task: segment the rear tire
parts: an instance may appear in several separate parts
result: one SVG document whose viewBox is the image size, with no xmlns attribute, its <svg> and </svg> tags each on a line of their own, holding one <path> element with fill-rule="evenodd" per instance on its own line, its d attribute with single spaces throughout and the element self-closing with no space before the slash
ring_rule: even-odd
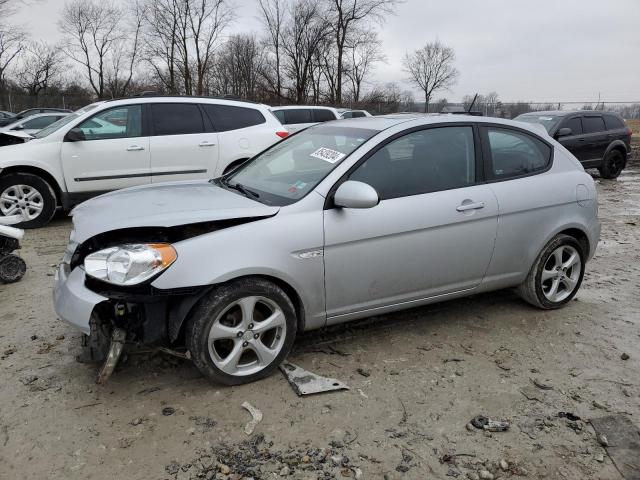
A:
<svg viewBox="0 0 640 480">
<path fill-rule="evenodd" d="M 49 183 L 37 175 L 26 173 L 11 173 L 5 176 L 0 177 L 0 216 L 10 216 L 20 214 L 26 215 L 28 219 L 15 226 L 26 229 L 39 228 L 47 225 L 55 213 L 57 205 L 55 192 Z"/>
<path fill-rule="evenodd" d="M 296 336 L 297 320 L 294 306 L 284 291 L 275 284 L 259 278 L 248 278 L 237 280 L 216 288 L 201 299 L 188 319 L 186 330 L 186 345 L 191 355 L 191 359 L 203 375 L 213 382 L 228 385 L 238 385 L 252 382 L 269 376 L 287 356 L 292 347 Z"/>
<path fill-rule="evenodd" d="M 583 279 L 586 260 L 582 245 L 573 237 L 561 234 L 553 238 L 545 247 L 536 259 L 526 279 L 518 288 L 518 292 L 525 301 L 541 309 L 555 309 L 560 308 L 569 302 L 575 296 L 581 285 Z"/>
<path fill-rule="evenodd" d="M 625 167 L 625 160 L 623 154 L 619 150 L 615 149 L 608 153 L 603 161 L 602 166 L 598 169 L 602 178 L 609 179 L 613 179 L 617 178 Z"/>
</svg>

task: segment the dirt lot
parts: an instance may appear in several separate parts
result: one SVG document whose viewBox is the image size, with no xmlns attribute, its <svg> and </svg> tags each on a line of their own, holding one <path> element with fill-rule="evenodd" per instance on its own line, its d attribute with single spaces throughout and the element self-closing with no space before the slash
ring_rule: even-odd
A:
<svg viewBox="0 0 640 480">
<path fill-rule="evenodd" d="M 298 398 L 280 373 L 253 385 L 229 388 L 208 384 L 189 363 L 161 355 L 132 354 L 105 387 L 94 385 L 95 369 L 75 362 L 80 335 L 57 319 L 50 300 L 54 266 L 60 259 L 68 237 L 70 221 L 60 218 L 47 229 L 28 232 L 22 253 L 30 268 L 22 282 L 0 288 L 0 479 L 203 478 L 370 478 L 407 479 L 474 478 L 482 472 L 484 478 L 618 479 L 622 478 L 598 441 L 587 419 L 619 411 L 640 425 L 640 248 L 640 151 L 635 160 L 617 181 L 599 181 L 603 237 L 576 301 L 561 311 L 545 312 L 532 309 L 507 290 L 303 335 L 290 359 L 308 370 L 338 378 L 350 385 L 352 390 Z M 490 434 L 466 425 L 478 413 L 510 421 L 510 430 Z M 243 433 L 250 414 L 240 406 L 247 400 L 265 415 L 252 437 Z M 574 422 L 558 416 L 558 412 L 572 412 L 584 420 Z"/>
</svg>

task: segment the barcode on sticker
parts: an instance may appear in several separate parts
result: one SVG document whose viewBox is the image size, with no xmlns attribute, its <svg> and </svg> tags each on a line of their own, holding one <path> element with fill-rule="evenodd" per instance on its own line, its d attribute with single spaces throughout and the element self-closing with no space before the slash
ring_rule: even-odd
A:
<svg viewBox="0 0 640 480">
<path fill-rule="evenodd" d="M 341 152 L 330 149 L 329 148 L 321 147 L 314 152 L 310 154 L 310 156 L 321 159 L 330 163 L 336 163 L 346 156 Z"/>
</svg>

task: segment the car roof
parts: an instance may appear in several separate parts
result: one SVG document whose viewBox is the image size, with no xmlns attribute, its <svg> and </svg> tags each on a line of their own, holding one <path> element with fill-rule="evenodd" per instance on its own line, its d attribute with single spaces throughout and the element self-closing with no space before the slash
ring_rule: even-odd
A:
<svg viewBox="0 0 640 480">
<path fill-rule="evenodd" d="M 336 112 L 340 112 L 336 108 L 328 106 L 316 105 L 290 105 L 286 106 L 279 106 L 269 107 L 272 111 L 277 110 L 281 110 L 302 109 L 323 109 L 330 110 Z"/>
<path fill-rule="evenodd" d="M 144 95 L 140 96 L 136 96 L 105 100 L 101 102 L 94 102 L 103 105 L 113 106 L 124 105 L 150 103 L 211 103 L 221 105 L 237 106 L 247 108 L 264 108 L 269 109 L 268 105 L 237 99 L 233 99 L 221 97 L 209 96 L 191 96 L 169 95 Z"/>
<path fill-rule="evenodd" d="M 520 116 L 531 116 L 550 115 L 562 117 L 570 115 L 578 114 L 585 115 L 597 115 L 608 114 L 618 116 L 620 115 L 615 112 L 596 110 L 572 110 L 568 111 L 552 110 L 547 111 L 542 111 L 528 112 Z"/>
<path fill-rule="evenodd" d="M 42 117 L 55 116 L 66 116 L 70 114 L 69 112 L 46 112 L 48 113 L 44 113 L 36 114 L 16 120 L 14 123 L 23 123 L 27 121 L 30 121 L 34 119 Z"/>
<path fill-rule="evenodd" d="M 341 126 L 357 128 L 362 128 L 381 131 L 393 127 L 397 125 L 404 124 L 406 128 L 428 125 L 459 123 L 473 123 L 484 124 L 488 123 L 515 127 L 529 131 L 539 136 L 544 136 L 537 126 L 512 120 L 494 117 L 483 117 L 468 115 L 460 115 L 412 113 L 404 113 L 400 114 L 391 114 L 385 115 L 337 120 Z M 324 123 L 323 125 L 335 123 L 334 121 Z"/>
</svg>

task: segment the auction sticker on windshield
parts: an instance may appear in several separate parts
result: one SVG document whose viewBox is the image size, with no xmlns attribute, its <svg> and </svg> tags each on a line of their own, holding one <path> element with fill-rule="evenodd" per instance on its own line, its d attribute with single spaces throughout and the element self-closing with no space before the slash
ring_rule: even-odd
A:
<svg viewBox="0 0 640 480">
<path fill-rule="evenodd" d="M 310 156 L 326 161 L 333 164 L 343 159 L 346 155 L 341 152 L 330 149 L 329 148 L 321 147 L 314 152 L 310 154 Z"/>
</svg>

